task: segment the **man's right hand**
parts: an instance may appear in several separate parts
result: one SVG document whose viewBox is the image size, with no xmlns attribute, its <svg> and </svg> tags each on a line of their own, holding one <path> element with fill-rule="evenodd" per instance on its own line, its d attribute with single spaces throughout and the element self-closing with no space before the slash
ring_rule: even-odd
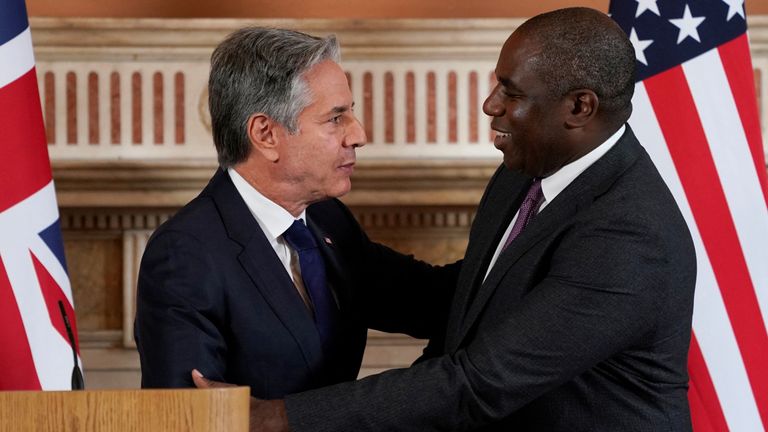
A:
<svg viewBox="0 0 768 432">
<path fill-rule="evenodd" d="M 264 400 L 251 397 L 250 402 L 250 423 L 249 430 L 252 432 L 289 432 L 287 416 L 283 400 Z M 226 383 L 210 380 L 204 377 L 197 369 L 192 370 L 192 378 L 197 388 L 212 388 L 233 387 L 233 384 Z"/>
</svg>

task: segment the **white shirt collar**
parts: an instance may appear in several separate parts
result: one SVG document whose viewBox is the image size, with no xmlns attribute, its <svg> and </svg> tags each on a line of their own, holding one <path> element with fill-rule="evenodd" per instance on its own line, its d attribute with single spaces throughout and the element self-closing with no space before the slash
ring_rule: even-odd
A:
<svg viewBox="0 0 768 432">
<path fill-rule="evenodd" d="M 296 219 L 285 209 L 272 201 L 263 195 L 238 174 L 232 167 L 227 170 L 234 185 L 238 192 L 244 200 L 251 213 L 257 221 L 262 230 L 270 242 L 274 247 L 278 239 L 292 224 Z M 299 219 L 304 221 L 306 217 L 306 210 L 300 214 Z"/>
<path fill-rule="evenodd" d="M 626 125 L 622 125 L 620 129 L 618 130 L 599 146 L 580 158 L 562 167 L 558 171 L 541 180 L 542 192 L 545 200 L 539 208 L 539 212 L 548 204 L 584 171 L 592 165 L 613 147 L 621 137 L 626 129 Z"/>
</svg>

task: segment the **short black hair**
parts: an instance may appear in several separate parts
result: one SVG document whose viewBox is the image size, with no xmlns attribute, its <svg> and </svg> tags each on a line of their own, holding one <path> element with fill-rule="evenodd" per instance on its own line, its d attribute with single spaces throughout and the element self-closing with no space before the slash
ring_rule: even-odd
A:
<svg viewBox="0 0 768 432">
<path fill-rule="evenodd" d="M 619 117 L 623 123 L 631 113 L 631 99 L 634 92 L 636 63 L 634 49 L 626 34 L 614 21 L 600 11 L 582 7 L 575 7 L 556 10 L 538 15 L 523 23 L 517 31 L 540 46 L 541 54 L 531 59 L 533 69 L 549 87 L 553 97 L 559 98 L 576 89 L 588 89 L 594 91 L 599 99 L 599 110 L 611 117 Z"/>
</svg>

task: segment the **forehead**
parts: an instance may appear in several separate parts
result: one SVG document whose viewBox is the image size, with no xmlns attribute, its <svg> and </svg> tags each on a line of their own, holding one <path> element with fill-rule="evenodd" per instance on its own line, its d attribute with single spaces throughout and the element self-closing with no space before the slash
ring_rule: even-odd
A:
<svg viewBox="0 0 768 432">
<path fill-rule="evenodd" d="M 331 80 L 336 79 L 340 76 L 345 76 L 343 70 L 337 63 L 332 60 L 324 60 L 310 67 L 304 74 L 304 76 L 308 81 L 321 80 Z"/>
<path fill-rule="evenodd" d="M 501 50 L 499 58 L 498 65 L 508 67 L 513 65 L 518 66 L 528 65 L 538 57 L 544 54 L 540 43 L 536 42 L 533 38 L 527 36 L 525 32 L 516 31 L 505 42 Z"/>
<path fill-rule="evenodd" d="M 347 105 L 351 103 L 351 93 L 346 76 L 342 68 L 336 63 L 330 60 L 326 60 L 315 65 L 306 72 L 303 77 L 309 87 L 312 98 L 312 104 L 320 102 L 327 102 L 333 104 Z"/>
<path fill-rule="evenodd" d="M 504 44 L 501 50 L 495 71 L 498 79 L 505 82 L 509 82 L 513 84 L 528 84 L 537 83 L 541 80 L 536 70 L 536 64 L 541 60 L 541 56 L 545 54 L 540 44 L 534 40 L 526 36 L 524 32 L 516 31 L 507 40 Z"/>
</svg>

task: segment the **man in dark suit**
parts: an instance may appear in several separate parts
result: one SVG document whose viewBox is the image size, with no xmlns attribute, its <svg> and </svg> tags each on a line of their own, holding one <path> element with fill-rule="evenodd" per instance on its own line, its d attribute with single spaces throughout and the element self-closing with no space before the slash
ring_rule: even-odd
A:
<svg viewBox="0 0 768 432">
<path fill-rule="evenodd" d="M 253 409 L 267 430 L 318 431 L 442 431 L 477 430 L 512 431 L 690 431 L 686 365 L 690 335 L 696 260 L 689 232 L 673 198 L 650 159 L 626 123 L 631 113 L 635 60 L 633 47 L 621 29 L 605 14 L 586 8 L 571 8 L 538 15 L 517 28 L 503 46 L 496 69 L 498 82 L 483 106 L 497 132 L 494 144 L 504 155 L 504 163 L 491 180 L 477 212 L 439 355 L 423 360 L 406 369 L 393 370 L 358 381 L 290 395 L 283 401 L 254 401 Z M 216 385 L 196 375 L 197 386 Z"/>
<path fill-rule="evenodd" d="M 365 133 L 352 111 L 352 98 L 345 74 L 338 64 L 339 48 L 334 37 L 318 38 L 289 30 L 248 28 L 233 33 L 213 52 L 209 88 L 213 136 L 221 166 L 202 193 L 154 233 L 147 246 L 139 272 L 135 334 L 141 361 L 143 387 L 192 387 L 189 372 L 193 367 L 212 378 L 251 387 L 253 396 L 271 398 L 357 378 L 368 326 L 410 333 L 421 338 L 433 337 L 447 313 L 428 324 L 421 310 L 434 304 L 431 289 L 454 287 L 457 272 L 449 267 L 437 269 L 369 242 L 346 207 L 334 198 L 349 192 L 356 148 L 364 145 Z M 401 326 L 382 323 L 372 306 L 364 316 L 356 305 L 374 304 L 385 310 L 394 307 L 388 301 L 407 296 L 413 301 L 399 310 Z M 353 255 L 340 255 L 339 250 L 355 250 Z M 386 271 L 395 266 L 399 272 Z"/>
</svg>

